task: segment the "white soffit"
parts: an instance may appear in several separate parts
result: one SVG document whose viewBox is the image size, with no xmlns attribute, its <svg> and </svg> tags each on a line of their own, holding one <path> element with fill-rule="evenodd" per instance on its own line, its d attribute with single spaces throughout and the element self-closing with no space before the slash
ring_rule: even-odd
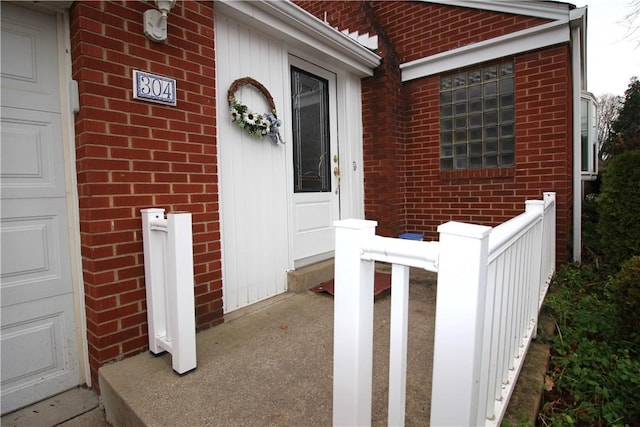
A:
<svg viewBox="0 0 640 427">
<path fill-rule="evenodd" d="M 563 19 L 491 39 L 405 63 L 400 65 L 403 82 L 482 62 L 512 55 L 560 43 L 570 41 L 570 32 L 568 16 L 566 12 Z"/>
<path fill-rule="evenodd" d="M 345 34 L 365 47 L 373 51 L 378 49 L 378 36 L 376 35 L 370 36 L 368 32 L 363 34 L 361 34 L 357 31 L 350 32 L 349 29 L 341 30 L 335 26 L 334 28 L 344 34 Z"/>
<path fill-rule="evenodd" d="M 338 31 L 296 5 L 289 1 L 245 1 L 219 0 L 214 2 L 217 11 L 242 22 L 297 49 L 304 51 L 312 51 L 316 56 L 321 57 L 332 63 L 340 65 L 360 77 L 371 76 L 374 69 L 380 64 L 381 58 L 376 54 L 348 36 Z"/>
</svg>

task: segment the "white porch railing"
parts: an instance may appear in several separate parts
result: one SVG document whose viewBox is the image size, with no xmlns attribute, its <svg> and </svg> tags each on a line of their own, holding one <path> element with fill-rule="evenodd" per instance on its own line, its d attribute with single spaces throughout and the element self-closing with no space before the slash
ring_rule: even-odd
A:
<svg viewBox="0 0 640 427">
<path fill-rule="evenodd" d="M 192 232 L 191 213 L 170 213 L 164 218 L 164 209 L 150 208 L 141 210 L 143 239 L 149 344 L 150 352 L 157 354 L 167 351 L 172 355 L 172 368 L 179 374 L 183 374 L 196 368 L 196 342 Z"/>
<path fill-rule="evenodd" d="M 405 418 L 409 267 L 417 267 L 438 273 L 431 412 L 431 426 L 500 425 L 531 339 L 535 336 L 539 310 L 555 267 L 555 193 L 544 193 L 544 200 L 527 201 L 525 212 L 494 228 L 471 224 L 451 222 L 439 226 L 440 242 L 421 242 L 375 236 L 375 221 L 345 220 L 336 222 L 334 325 L 334 364 L 333 425 L 371 425 L 373 323 L 373 293 L 374 261 L 392 263 L 388 425 L 404 425 Z"/>
</svg>

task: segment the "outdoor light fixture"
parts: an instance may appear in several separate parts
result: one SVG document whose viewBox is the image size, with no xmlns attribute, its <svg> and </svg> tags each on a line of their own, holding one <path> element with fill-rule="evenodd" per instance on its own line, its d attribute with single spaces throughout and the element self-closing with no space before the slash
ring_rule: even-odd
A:
<svg viewBox="0 0 640 427">
<path fill-rule="evenodd" d="M 174 7 L 176 0 L 154 0 L 159 10 L 151 9 L 144 12 L 143 22 L 144 28 L 144 34 L 151 40 L 157 42 L 165 41 L 167 38 L 167 19 L 169 11 Z"/>
</svg>

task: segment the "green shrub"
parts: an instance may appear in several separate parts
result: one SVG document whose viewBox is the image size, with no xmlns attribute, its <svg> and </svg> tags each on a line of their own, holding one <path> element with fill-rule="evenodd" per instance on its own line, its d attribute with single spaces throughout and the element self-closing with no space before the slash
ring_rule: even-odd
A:
<svg viewBox="0 0 640 427">
<path fill-rule="evenodd" d="M 591 193 L 582 201 L 582 245 L 583 249 L 582 256 L 582 262 L 586 264 L 595 263 L 601 263 L 602 259 L 601 243 L 600 245 L 601 238 L 597 230 L 598 220 L 599 216 L 597 200 L 597 194 Z"/>
<path fill-rule="evenodd" d="M 635 255 L 640 255 L 640 150 L 625 152 L 616 156 L 609 165 L 603 175 L 601 192 L 598 198 L 599 217 L 597 230 L 601 238 L 601 249 L 606 261 L 618 267 L 623 261 Z"/>
<path fill-rule="evenodd" d="M 622 296 L 628 288 L 638 289 L 637 285 L 627 287 L 619 283 L 631 283 L 638 278 L 635 268 L 640 266 L 640 256 L 635 262 L 624 263 L 625 267 L 615 279 L 609 279 L 609 269 L 592 266 L 566 265 L 559 269 L 551 285 L 545 304 L 555 323 L 556 333 L 547 338 L 552 348 L 549 369 L 545 378 L 544 402 L 539 413 L 540 425 L 549 426 L 639 426 L 640 406 L 636 403 L 640 392 L 640 362 L 636 345 L 622 338 L 619 326 L 620 316 L 615 299 L 615 292 L 621 291 Z"/>
<path fill-rule="evenodd" d="M 608 285 L 611 293 L 611 297 L 618 307 L 620 313 L 619 317 L 622 323 L 621 328 L 627 333 L 633 334 L 640 330 L 640 256 L 636 256 L 629 259 L 622 264 L 620 271 L 614 279 Z"/>
</svg>

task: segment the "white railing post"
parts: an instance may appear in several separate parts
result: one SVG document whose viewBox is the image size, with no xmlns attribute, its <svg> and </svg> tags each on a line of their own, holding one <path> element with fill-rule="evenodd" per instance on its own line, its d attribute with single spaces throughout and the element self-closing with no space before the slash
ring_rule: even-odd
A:
<svg viewBox="0 0 640 427">
<path fill-rule="evenodd" d="M 484 424 L 484 417 L 479 419 L 479 415 L 484 413 L 484 408 L 479 409 L 479 382 L 481 359 L 488 257 L 488 242 L 491 228 L 478 225 L 449 222 L 438 227 L 440 238 L 440 251 L 438 273 L 431 410 L 431 426 L 468 426 Z"/>
<path fill-rule="evenodd" d="M 167 290 L 169 305 L 170 317 L 172 321 L 169 325 L 172 341 L 172 367 L 180 375 L 196 368 L 196 338 L 195 315 L 194 286 L 193 252 L 192 237 L 192 221 L 190 213 L 176 213 L 167 215 L 168 228 L 167 273 L 169 286 Z"/>
<path fill-rule="evenodd" d="M 350 219 L 334 222 L 335 232 L 334 320 L 333 426 L 362 426 L 371 424 L 373 333 L 374 261 L 362 261 L 361 256 L 361 243 L 366 239 L 374 236 L 377 222 Z"/>
<path fill-rule="evenodd" d="M 555 271 L 556 255 L 556 192 L 543 192 L 543 198 L 545 202 L 545 216 L 544 223 L 545 233 L 544 242 L 545 247 L 548 252 L 546 258 L 544 275 L 547 276 L 551 274 Z M 545 277 L 547 280 L 549 277 Z"/>
<path fill-rule="evenodd" d="M 151 208 L 141 210 L 143 239 L 149 344 L 149 348 L 152 353 L 157 354 L 167 351 L 172 354 L 172 368 L 181 375 L 196 368 L 195 314 L 194 293 L 194 281 L 191 213 L 168 214 L 167 219 L 164 218 L 164 209 Z"/>
</svg>

